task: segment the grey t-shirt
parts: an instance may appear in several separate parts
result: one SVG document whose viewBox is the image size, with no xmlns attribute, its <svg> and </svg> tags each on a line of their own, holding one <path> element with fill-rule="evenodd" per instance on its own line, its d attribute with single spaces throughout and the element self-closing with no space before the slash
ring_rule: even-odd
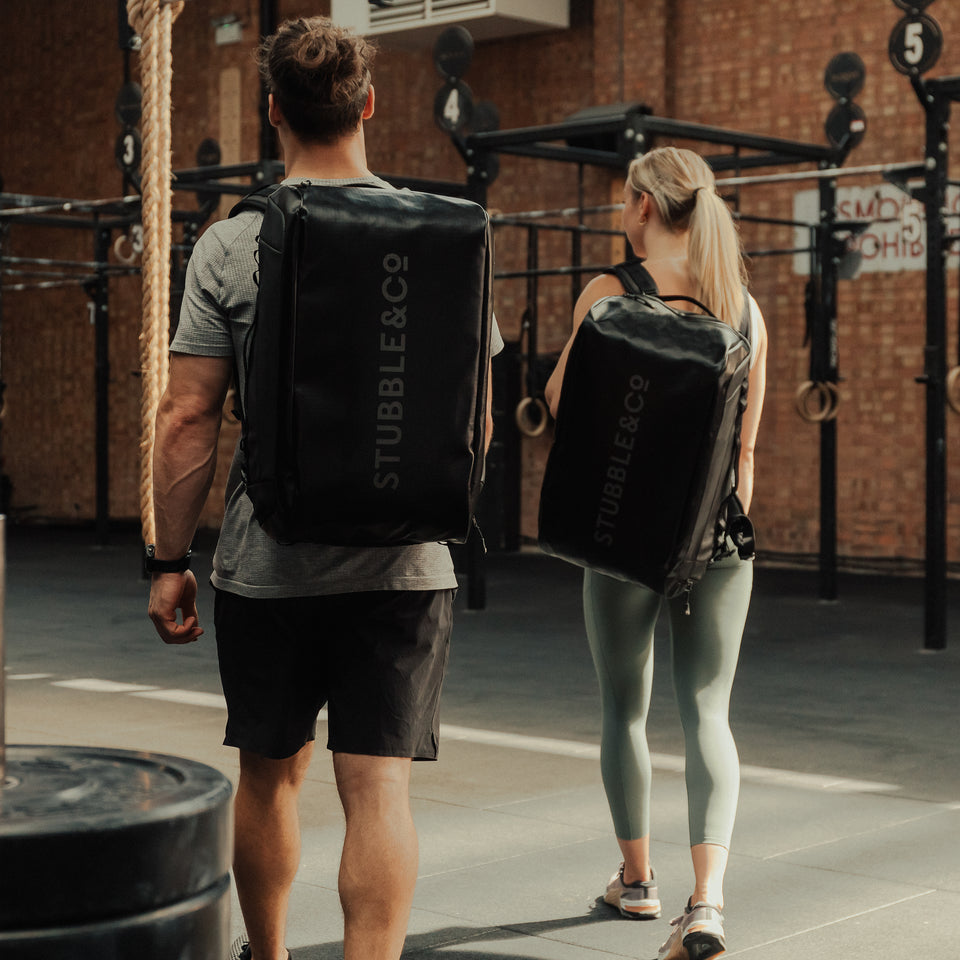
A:
<svg viewBox="0 0 960 960">
<path fill-rule="evenodd" d="M 258 525 L 243 482 L 239 447 L 235 450 L 226 486 L 224 518 L 214 558 L 212 584 L 219 589 L 249 597 L 283 597 L 323 595 L 381 590 L 428 590 L 454 588 L 457 584 L 448 546 L 438 543 L 399 547 L 354 548 L 311 544 L 281 545 L 269 538 Z M 261 213 L 246 211 L 210 226 L 197 243 L 188 265 L 186 287 L 179 324 L 170 350 L 184 354 L 236 358 L 241 397 L 245 386 L 244 343 L 254 319 L 257 288 L 254 277 Z M 367 185 L 395 189 L 385 181 L 372 177 L 346 180 L 311 180 L 322 185 Z M 491 350 L 495 354 L 504 348 L 501 334 L 494 323 Z"/>
</svg>

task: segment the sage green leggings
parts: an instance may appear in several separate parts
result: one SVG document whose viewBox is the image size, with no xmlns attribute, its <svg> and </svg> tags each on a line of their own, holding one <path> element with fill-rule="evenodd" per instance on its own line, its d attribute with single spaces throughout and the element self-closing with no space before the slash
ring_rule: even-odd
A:
<svg viewBox="0 0 960 960">
<path fill-rule="evenodd" d="M 683 599 L 665 601 L 669 612 L 673 683 L 685 740 L 685 766 L 690 844 L 711 843 L 729 848 L 739 795 L 739 759 L 728 721 L 729 703 L 752 586 L 753 564 L 734 555 L 712 564 L 690 594 L 690 613 L 685 615 Z M 586 570 L 583 591 L 586 628 L 600 687 L 602 714 L 601 774 L 618 839 L 637 840 L 650 833 L 651 764 L 645 730 L 653 679 L 653 636 L 663 599 L 650 589 Z"/>
</svg>

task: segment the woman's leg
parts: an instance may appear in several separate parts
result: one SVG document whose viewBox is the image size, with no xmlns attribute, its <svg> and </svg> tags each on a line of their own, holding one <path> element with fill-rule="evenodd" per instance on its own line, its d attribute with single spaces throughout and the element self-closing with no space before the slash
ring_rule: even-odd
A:
<svg viewBox="0 0 960 960">
<path fill-rule="evenodd" d="M 723 879 L 739 794 L 739 759 L 729 724 L 729 703 L 752 586 L 753 565 L 734 556 L 711 565 L 690 596 L 690 614 L 684 614 L 682 601 L 670 602 L 673 678 L 686 744 L 686 777 L 690 839 L 696 881 L 693 902 L 704 901 L 721 908 L 723 901 Z"/>
<path fill-rule="evenodd" d="M 653 675 L 653 634 L 661 603 L 660 597 L 644 587 L 627 583 L 586 570 L 583 593 L 586 630 L 600 688 L 602 715 L 601 771 L 617 838 L 624 856 L 624 883 L 650 879 L 649 856 L 649 828 L 651 768 L 645 732 Z"/>
</svg>

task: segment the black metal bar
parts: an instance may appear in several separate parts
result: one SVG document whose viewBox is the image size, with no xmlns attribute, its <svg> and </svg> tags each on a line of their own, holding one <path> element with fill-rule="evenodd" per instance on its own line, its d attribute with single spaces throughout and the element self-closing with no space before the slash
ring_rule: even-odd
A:
<svg viewBox="0 0 960 960">
<path fill-rule="evenodd" d="M 448 181 L 443 181 L 421 178 L 397 176 L 389 174 L 377 173 L 379 177 L 399 188 L 406 188 L 417 191 L 452 197 L 464 197 L 466 193 L 466 187 L 462 182 Z"/>
<path fill-rule="evenodd" d="M 600 119 L 570 120 L 557 124 L 471 134 L 466 139 L 467 147 L 472 145 L 501 152 L 523 145 L 541 144 L 546 141 L 570 139 L 595 134 L 624 132 L 628 123 L 635 134 L 658 134 L 674 138 L 721 144 L 766 152 L 784 158 L 781 162 L 826 161 L 836 157 L 836 151 L 830 147 L 747 133 L 712 126 L 657 117 L 640 112 L 625 112 L 621 114 Z M 739 158 L 740 165 L 745 166 L 748 158 Z M 586 151 L 590 155 L 607 151 Z"/>
<path fill-rule="evenodd" d="M 539 229 L 537 225 L 527 225 L 527 301 L 524 316 L 524 327 L 526 335 L 526 384 L 528 397 L 535 397 L 537 393 L 536 384 L 536 365 L 538 350 L 538 296 L 540 271 L 539 270 Z"/>
<path fill-rule="evenodd" d="M 952 83 L 915 80 L 914 86 L 926 114 L 924 203 L 925 207 L 927 260 L 926 281 L 926 336 L 924 372 L 919 379 L 926 387 L 926 516 L 924 648 L 934 650 L 946 648 L 946 517 L 946 283 L 943 209 L 946 203 L 946 184 L 948 164 L 948 126 L 950 115 L 950 99 L 960 91 L 960 78 L 954 78 Z"/>
<path fill-rule="evenodd" d="M 838 265 L 834 232 L 836 201 L 836 182 L 825 178 L 819 182 L 820 224 L 817 230 L 817 256 L 820 268 L 818 323 L 811 345 L 811 354 L 816 353 L 816 373 L 812 380 L 836 384 L 838 380 L 838 357 L 836 303 L 837 299 Z M 837 426 L 835 417 L 820 421 L 820 536 L 819 597 L 824 600 L 835 600 L 838 594 L 837 577 Z"/>
<path fill-rule="evenodd" d="M 556 231 L 603 236 L 623 236 L 621 231 L 603 228 L 596 228 L 581 224 L 548 224 L 537 222 L 538 229 L 549 231 Z M 498 216 L 491 219 L 493 227 L 506 226 L 527 227 L 532 219 L 524 218 L 513 218 L 509 216 Z"/>
<path fill-rule="evenodd" d="M 579 294 L 580 286 L 579 277 L 583 269 L 582 256 L 582 232 L 572 232 L 571 237 L 571 315 L 572 316 Z"/>
<path fill-rule="evenodd" d="M 109 392 L 110 374 L 109 351 L 109 308 L 107 271 L 99 269 L 95 282 L 88 291 L 93 297 L 93 320 L 95 331 L 95 452 L 96 471 L 95 490 L 95 542 L 99 545 L 107 545 L 109 536 Z M 100 228 L 95 235 L 95 259 L 99 262 L 105 261 L 109 253 L 111 241 L 110 230 Z"/>
<path fill-rule="evenodd" d="M 812 226 L 810 222 L 760 216 L 750 215 L 734 211 L 733 214 L 734 219 L 746 223 L 754 223 L 764 225 L 770 225 L 785 226 L 795 228 L 808 228 Z"/>
<path fill-rule="evenodd" d="M 187 184 L 191 190 L 197 190 L 200 183 L 203 190 L 213 189 L 219 179 L 235 177 L 249 177 L 267 182 L 283 173 L 282 161 L 269 160 L 261 162 L 249 161 L 226 165 L 209 165 L 175 170 L 172 185 L 174 189 L 185 189 Z"/>
<path fill-rule="evenodd" d="M 539 126 L 479 132 L 468 135 L 466 142 L 468 148 L 475 145 L 487 150 L 502 152 L 507 147 L 553 140 L 562 140 L 606 133 L 620 133 L 630 114 L 624 113 L 601 118 L 570 119 L 564 122 Z"/>
<path fill-rule="evenodd" d="M 0 515 L 4 515 L 8 512 L 10 505 L 11 484 L 8 476 L 3 469 L 5 464 L 3 444 L 3 418 L 6 382 L 3 378 L 3 317 L 4 295 L 0 286 Z M 0 254 L 1 256 L 6 242 L 10 224 L 0 222 Z M 0 685 L 2 685 L 2 673 L 0 673 Z M 0 633 L 2 633 L 2 623 L 0 623 Z"/>
<path fill-rule="evenodd" d="M 739 175 L 746 170 L 800 163 L 811 162 L 809 158 L 799 158 L 790 154 L 776 153 L 764 153 L 744 156 L 735 153 L 709 156 L 703 157 L 715 173 L 732 171 Z"/>
<path fill-rule="evenodd" d="M 812 248 L 808 247 L 802 248 L 767 249 L 761 250 L 749 250 L 745 251 L 746 256 L 753 258 L 769 256 L 794 255 L 806 253 L 810 253 Z"/>
<path fill-rule="evenodd" d="M 277 141 L 275 132 L 269 120 L 268 103 L 268 92 L 265 84 L 261 83 L 259 107 L 259 155 L 261 161 L 277 159 L 278 155 Z M 277 5 L 276 0 L 260 0 L 259 13 L 259 26 L 261 40 L 273 34 L 277 28 Z"/>
<path fill-rule="evenodd" d="M 754 134 L 706 125 L 647 115 L 638 115 L 636 121 L 642 134 L 654 133 L 674 138 L 721 144 L 738 148 L 755 150 L 790 158 L 790 162 L 811 161 L 826 161 L 836 157 L 836 152 L 833 148 L 822 145 L 793 141 L 781 138 Z M 745 166 L 749 158 L 738 157 L 740 165 Z"/>
<path fill-rule="evenodd" d="M 625 169 L 627 162 L 619 153 L 580 147 L 554 146 L 539 141 L 529 144 L 505 145 L 497 148 L 497 152 L 526 157 L 576 163 L 586 163 L 618 169 Z"/>
<path fill-rule="evenodd" d="M 555 276 L 577 276 L 586 273 L 599 273 L 608 268 L 608 263 L 591 265 L 551 268 L 543 268 L 535 267 L 531 269 L 497 272 L 494 276 L 494 280 L 500 280 Z"/>
<path fill-rule="evenodd" d="M 955 100 L 960 100 L 960 76 L 932 78 L 923 82 L 926 88 L 936 99 Z"/>
</svg>

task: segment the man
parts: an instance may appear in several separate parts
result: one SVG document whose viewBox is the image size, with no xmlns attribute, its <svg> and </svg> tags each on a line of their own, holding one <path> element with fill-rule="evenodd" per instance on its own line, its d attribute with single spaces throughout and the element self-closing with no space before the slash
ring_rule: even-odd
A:
<svg viewBox="0 0 960 960">
<path fill-rule="evenodd" d="M 326 703 L 335 777 L 347 824 L 338 883 L 345 923 L 344 960 L 395 960 L 400 956 L 412 903 L 418 863 L 417 839 L 409 807 L 410 759 L 436 759 L 440 686 L 446 661 L 456 580 L 448 548 L 442 544 L 363 549 L 305 544 L 279 545 L 260 530 L 243 487 L 240 450 L 236 452 L 227 484 L 225 516 L 214 560 L 218 656 L 228 715 L 225 743 L 240 748 L 240 776 L 236 795 L 234 876 L 249 941 L 239 955 L 247 960 L 286 960 L 285 925 L 290 891 L 299 861 L 297 799 L 311 758 L 317 713 Z M 149 614 L 165 643 L 191 643 L 202 634 L 196 611 L 197 583 L 187 566 L 191 540 L 214 475 L 222 406 L 236 362 L 242 392 L 245 381 L 243 344 L 254 318 L 257 236 L 262 214 L 247 210 L 206 230 L 190 260 L 181 320 L 171 350 L 170 380 L 158 409 L 154 469 L 156 533 Z M 318 17 L 287 22 L 260 47 L 260 69 L 270 91 L 269 114 L 283 149 L 286 181 L 306 179 L 323 184 L 391 186 L 370 174 L 365 161 L 364 124 L 375 112 L 370 66 L 375 51 L 367 42 Z M 494 329 L 492 353 L 503 347 Z"/>
</svg>

